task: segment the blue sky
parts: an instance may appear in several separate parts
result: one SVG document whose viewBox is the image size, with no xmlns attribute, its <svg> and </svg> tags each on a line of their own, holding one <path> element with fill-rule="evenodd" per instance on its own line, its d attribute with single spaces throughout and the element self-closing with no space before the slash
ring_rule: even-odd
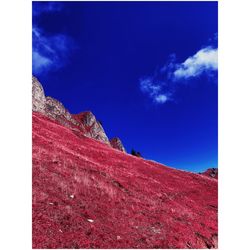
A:
<svg viewBox="0 0 250 250">
<path fill-rule="evenodd" d="M 141 152 L 145 158 L 155 160 L 169 166 L 196 172 L 204 170 L 209 167 L 217 167 L 218 149 L 217 141 L 218 108 L 217 35 L 218 29 L 217 2 L 63 2 L 33 2 L 33 59 L 33 73 L 43 84 L 46 94 L 59 99 L 71 113 L 78 113 L 82 111 L 91 110 L 102 123 L 109 138 L 119 135 L 129 153 L 132 148 Z"/>
</svg>

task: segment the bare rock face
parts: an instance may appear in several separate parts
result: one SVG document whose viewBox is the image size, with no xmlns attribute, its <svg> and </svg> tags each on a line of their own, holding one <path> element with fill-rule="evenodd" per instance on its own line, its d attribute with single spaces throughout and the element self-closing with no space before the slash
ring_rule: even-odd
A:
<svg viewBox="0 0 250 250">
<path fill-rule="evenodd" d="M 48 96 L 47 98 L 46 96 L 46 113 L 49 117 L 50 116 L 55 119 L 59 118 L 61 116 L 65 117 L 65 119 L 70 120 L 71 118 L 71 116 L 69 112 L 65 108 L 62 103 L 57 100 L 53 98 Z"/>
<path fill-rule="evenodd" d="M 69 127 L 74 130 L 76 129 L 81 131 L 84 134 L 85 130 L 81 124 L 72 118 L 71 114 L 65 108 L 62 103 L 55 99 L 51 97 L 46 97 L 43 88 L 41 84 L 36 77 L 32 76 L 32 111 L 38 112 L 42 113 L 51 118 L 58 121 L 61 124 L 65 126 Z"/>
<path fill-rule="evenodd" d="M 55 99 L 51 97 L 46 97 L 46 101 L 45 110 L 46 115 L 53 119 L 57 120 L 59 122 L 63 125 L 69 127 L 75 126 L 79 126 L 81 129 L 81 124 L 74 119 L 73 120 L 72 116 L 69 112 L 63 105 L 62 103 Z"/>
<path fill-rule="evenodd" d="M 111 144 L 109 142 L 109 140 L 100 122 L 96 120 L 96 119 L 92 112 L 88 111 L 84 112 L 82 112 L 79 114 L 73 115 L 73 118 L 82 124 L 86 130 L 86 135 L 94 139 L 98 140 L 107 144 Z"/>
<path fill-rule="evenodd" d="M 36 77 L 32 76 L 32 110 L 35 111 L 42 113 L 45 113 L 45 108 L 46 100 L 43 88 L 41 84 Z"/>
<path fill-rule="evenodd" d="M 121 141 L 118 137 L 114 137 L 114 138 L 110 140 L 110 143 L 112 147 L 119 150 L 123 152 L 127 152 L 126 151 Z"/>
<path fill-rule="evenodd" d="M 78 116 L 83 124 L 86 126 L 91 127 L 96 121 L 96 119 L 92 112 L 88 111 L 84 112 L 83 112 L 78 115 Z"/>
</svg>

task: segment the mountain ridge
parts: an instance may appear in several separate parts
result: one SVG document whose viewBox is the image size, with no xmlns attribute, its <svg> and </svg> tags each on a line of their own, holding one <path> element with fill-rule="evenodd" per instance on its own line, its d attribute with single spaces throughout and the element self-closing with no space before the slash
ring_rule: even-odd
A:
<svg viewBox="0 0 250 250">
<path fill-rule="evenodd" d="M 116 149 L 120 150 L 124 152 L 126 151 L 120 139 L 119 138 L 119 142 L 120 146 L 118 146 L 113 143 L 111 144 L 109 139 L 106 134 L 100 122 L 99 122 L 91 111 L 84 111 L 78 114 L 71 114 L 64 106 L 61 102 L 54 98 L 49 96 L 45 96 L 44 90 L 41 83 L 39 81 L 35 76 L 32 76 L 32 111 L 39 112 L 51 118 L 56 120 L 65 126 L 78 131 L 78 133 L 81 133 L 86 136 L 100 141 L 109 145 L 113 147 L 112 145 L 117 146 Z"/>
</svg>

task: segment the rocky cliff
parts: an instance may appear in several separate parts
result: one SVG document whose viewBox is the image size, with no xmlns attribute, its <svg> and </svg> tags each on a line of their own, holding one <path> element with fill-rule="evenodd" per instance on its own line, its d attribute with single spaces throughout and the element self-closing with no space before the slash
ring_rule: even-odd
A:
<svg viewBox="0 0 250 250">
<path fill-rule="evenodd" d="M 77 129 L 79 130 L 84 134 L 85 134 L 85 130 L 83 126 L 78 122 L 74 119 L 72 117 L 68 110 L 64 107 L 62 103 L 57 100 L 53 98 L 48 96 L 46 98 L 44 91 L 44 90 L 41 84 L 36 77 L 32 76 L 32 110 L 44 114 L 49 117 L 55 120 L 56 120 L 63 125 L 73 129 Z"/>
<path fill-rule="evenodd" d="M 92 138 L 103 142 L 110 145 L 109 140 L 102 126 L 99 121 L 98 122 L 92 112 L 88 111 L 85 112 L 81 112 L 80 114 L 73 115 L 74 119 L 76 120 L 83 125 L 86 130 L 86 134 L 87 136 Z"/>
<path fill-rule="evenodd" d="M 111 139 L 110 142 L 110 143 L 112 147 L 121 151 L 126 152 L 126 151 L 121 141 L 118 137 L 115 137 Z"/>
<path fill-rule="evenodd" d="M 42 113 L 45 113 L 45 107 L 46 99 L 43 88 L 39 81 L 38 81 L 36 77 L 32 76 L 32 110 L 35 111 Z"/>
<path fill-rule="evenodd" d="M 68 127 L 75 131 L 79 134 L 79 133 L 83 135 L 94 139 L 100 141 L 124 152 L 126 152 L 120 140 L 111 144 L 100 122 L 95 117 L 92 112 L 88 111 L 73 115 L 66 109 L 62 103 L 55 99 L 51 97 L 46 97 L 43 88 L 41 84 L 36 77 L 32 76 L 32 110 L 43 114 L 57 121 L 64 126 Z"/>
</svg>

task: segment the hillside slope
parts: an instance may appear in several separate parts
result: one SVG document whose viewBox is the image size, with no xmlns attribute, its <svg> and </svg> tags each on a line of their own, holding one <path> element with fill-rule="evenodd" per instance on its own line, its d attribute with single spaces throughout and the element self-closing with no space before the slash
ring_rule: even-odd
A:
<svg viewBox="0 0 250 250">
<path fill-rule="evenodd" d="M 205 176 L 169 168 L 158 163 L 129 155 L 94 139 L 83 136 L 40 113 L 33 112 L 33 131 L 32 135 L 33 145 L 33 208 L 32 212 L 33 220 L 33 248 L 188 248 L 212 248 L 217 247 L 217 180 Z"/>
</svg>

